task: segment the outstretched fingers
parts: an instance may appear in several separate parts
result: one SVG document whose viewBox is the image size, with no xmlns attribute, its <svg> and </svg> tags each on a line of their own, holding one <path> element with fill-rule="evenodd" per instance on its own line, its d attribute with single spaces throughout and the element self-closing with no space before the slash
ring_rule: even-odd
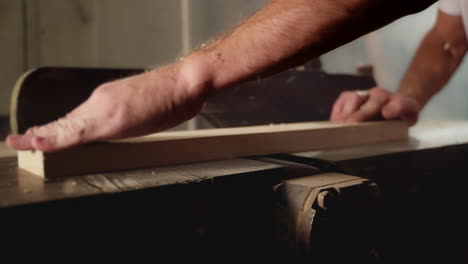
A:
<svg viewBox="0 0 468 264">
<path fill-rule="evenodd" d="M 368 98 L 368 93 L 363 91 L 345 91 L 340 95 L 333 106 L 331 115 L 330 120 L 336 122 L 344 122 L 364 104 Z"/>
<path fill-rule="evenodd" d="M 63 118 L 42 126 L 29 129 L 24 135 L 12 135 L 8 136 L 6 142 L 12 148 L 19 150 L 38 150 L 46 152 L 56 151 L 71 147 L 80 144 L 85 143 L 91 139 L 88 132 L 90 127 L 89 123 L 81 119 Z"/>
</svg>

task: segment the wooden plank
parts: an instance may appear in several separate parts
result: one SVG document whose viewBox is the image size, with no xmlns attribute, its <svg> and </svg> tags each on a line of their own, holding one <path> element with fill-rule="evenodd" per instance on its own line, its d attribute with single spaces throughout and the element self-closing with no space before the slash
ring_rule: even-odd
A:
<svg viewBox="0 0 468 264">
<path fill-rule="evenodd" d="M 397 153 L 417 151 L 440 148 L 451 146 L 464 145 L 468 145 L 468 120 L 448 120 L 444 121 L 436 120 L 421 120 L 409 129 L 408 135 L 409 139 L 405 141 L 395 142 L 385 142 L 380 144 L 364 146 L 357 148 L 342 148 L 325 151 L 314 151 L 299 153 L 295 154 L 304 157 L 323 159 L 334 162 L 354 160 L 366 158 L 373 156 L 379 156 Z"/>
<path fill-rule="evenodd" d="M 166 165 L 235 158 L 237 157 L 281 153 L 301 152 L 310 150 L 336 148 L 395 140 L 403 140 L 408 138 L 408 127 L 405 123 L 397 121 L 387 122 L 382 121 L 354 124 L 342 124 L 327 122 L 311 122 L 235 128 L 211 129 L 188 131 L 164 132 L 148 136 L 117 141 L 84 145 L 64 151 L 51 153 L 45 153 L 37 151 L 22 151 L 18 153 L 19 167 L 40 176 L 48 178 L 84 174 L 144 168 Z"/>
</svg>

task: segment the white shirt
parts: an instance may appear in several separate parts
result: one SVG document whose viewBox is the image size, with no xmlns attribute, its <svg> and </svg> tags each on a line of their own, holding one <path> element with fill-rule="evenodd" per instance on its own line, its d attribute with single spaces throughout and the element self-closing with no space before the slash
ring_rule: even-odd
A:
<svg viewBox="0 0 468 264">
<path fill-rule="evenodd" d="M 465 27 L 465 31 L 468 36 L 468 0 L 439 0 L 439 9 L 443 12 L 450 15 L 462 16 L 463 22 Z"/>
</svg>

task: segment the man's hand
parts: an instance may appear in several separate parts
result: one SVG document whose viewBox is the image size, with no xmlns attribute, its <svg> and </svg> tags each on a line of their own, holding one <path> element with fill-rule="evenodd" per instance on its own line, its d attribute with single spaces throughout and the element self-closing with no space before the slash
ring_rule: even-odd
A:
<svg viewBox="0 0 468 264">
<path fill-rule="evenodd" d="M 195 116 L 202 109 L 204 102 L 200 93 L 200 87 L 189 81 L 181 73 L 181 63 L 135 76 L 105 84 L 97 88 L 90 98 L 66 116 L 59 120 L 43 126 L 31 128 L 23 135 L 10 135 L 7 139 L 7 143 L 10 147 L 20 150 L 28 150 L 35 149 L 48 152 L 67 148 L 92 141 L 117 139 L 138 136 L 160 131 L 174 126 Z"/>
<path fill-rule="evenodd" d="M 380 119 L 392 120 L 397 119 L 404 120 L 412 124 L 416 123 L 420 111 L 429 100 L 444 87 L 461 63 L 468 49 L 468 43 L 466 38 L 465 29 L 462 17 L 458 15 L 449 15 L 439 9 L 437 20 L 432 29 L 426 34 L 401 82 L 397 93 L 393 94 L 379 88 L 371 89 L 367 96 L 360 96 L 357 92 L 349 91 L 342 93 L 334 105 L 330 120 L 338 122 L 356 122 Z"/>
<path fill-rule="evenodd" d="M 345 91 L 340 95 L 334 104 L 331 115 L 330 120 L 336 122 L 359 122 L 384 119 L 387 120 L 403 120 L 412 125 L 416 123 L 421 109 L 420 104 L 413 98 L 397 93 L 391 93 L 379 87 L 375 87 L 367 93 L 363 93 L 362 91 Z"/>
</svg>

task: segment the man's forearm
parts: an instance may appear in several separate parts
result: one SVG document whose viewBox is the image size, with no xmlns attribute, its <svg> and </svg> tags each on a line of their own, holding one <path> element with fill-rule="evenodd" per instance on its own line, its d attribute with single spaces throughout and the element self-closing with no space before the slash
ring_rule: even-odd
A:
<svg viewBox="0 0 468 264">
<path fill-rule="evenodd" d="M 19 150 L 27 150 L 56 151 L 99 140 L 108 140 L 139 136 L 157 132 L 172 127 L 193 117 L 200 112 L 208 96 L 224 88 L 248 79 L 275 73 L 320 55 L 411 12 L 416 12 L 437 0 L 274 0 L 270 4 L 242 24 L 226 36 L 199 50 L 194 52 L 181 61 L 145 73 L 104 84 L 98 87 L 88 99 L 62 118 L 43 126 L 32 128 L 22 135 L 10 135 L 7 140 L 8 145 Z"/>
<path fill-rule="evenodd" d="M 453 43 L 447 42 L 440 35 L 437 29 L 432 29 L 427 35 L 422 42 L 400 85 L 398 92 L 403 95 L 408 96 L 416 100 L 422 107 L 437 93 L 445 86 L 457 69 L 463 60 L 465 51 L 453 46 Z"/>
<path fill-rule="evenodd" d="M 300 64 L 351 41 L 417 9 L 405 9 L 406 1 L 398 0 L 275 0 L 239 26 L 226 36 L 193 53 L 186 58 L 189 80 L 197 79 L 198 85 L 209 86 L 209 91 L 202 91 L 206 93 L 215 92 L 223 88 L 245 80 L 270 75 Z M 414 7 L 424 8 L 436 0 L 421 0 Z"/>
</svg>

